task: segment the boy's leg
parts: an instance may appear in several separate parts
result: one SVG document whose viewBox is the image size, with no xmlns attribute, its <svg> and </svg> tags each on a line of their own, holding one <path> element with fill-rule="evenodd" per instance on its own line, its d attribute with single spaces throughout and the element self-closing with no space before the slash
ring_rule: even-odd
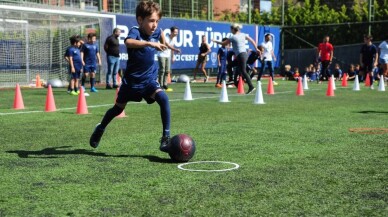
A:
<svg viewBox="0 0 388 217">
<path fill-rule="evenodd" d="M 170 139 L 170 107 L 168 98 L 167 94 L 163 91 L 160 91 L 155 94 L 155 101 L 159 104 L 162 123 L 163 129 L 160 147 L 160 150 L 164 152 L 168 152 L 169 145 Z"/>
<path fill-rule="evenodd" d="M 112 72 L 114 69 L 113 56 L 107 56 L 107 62 L 108 68 L 106 76 L 106 89 L 110 89 L 113 87 L 110 84 L 110 77 L 112 73 Z"/>
</svg>

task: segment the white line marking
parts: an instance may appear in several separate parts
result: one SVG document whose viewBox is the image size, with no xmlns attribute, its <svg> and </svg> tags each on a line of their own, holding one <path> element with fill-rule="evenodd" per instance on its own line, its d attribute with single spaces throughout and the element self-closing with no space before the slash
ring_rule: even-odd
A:
<svg viewBox="0 0 388 217">
<path fill-rule="evenodd" d="M 195 162 L 190 162 L 179 164 L 177 167 L 182 170 L 196 172 L 223 172 L 238 169 L 240 166 L 237 164 L 232 162 L 218 161 L 199 161 Z M 233 167 L 224 169 L 214 170 L 194 169 L 188 169 L 184 168 L 184 166 L 192 164 L 226 164 L 233 165 Z"/>
</svg>

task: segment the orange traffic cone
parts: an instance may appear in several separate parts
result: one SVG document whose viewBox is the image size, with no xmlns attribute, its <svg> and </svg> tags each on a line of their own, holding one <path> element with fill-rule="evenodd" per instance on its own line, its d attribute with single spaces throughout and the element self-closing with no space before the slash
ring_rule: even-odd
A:
<svg viewBox="0 0 388 217">
<path fill-rule="evenodd" d="M 76 114 L 88 114 L 88 110 L 85 96 L 83 88 L 80 88 L 80 93 L 78 97 L 78 101 L 77 106 Z"/>
<path fill-rule="evenodd" d="M 274 89 L 273 84 L 272 77 L 269 77 L 269 80 L 267 88 L 267 94 L 272 95 L 274 94 Z"/>
<path fill-rule="evenodd" d="M 16 84 L 15 92 L 14 101 L 13 109 L 24 109 L 24 105 L 22 96 L 19 84 Z"/>
<path fill-rule="evenodd" d="M 326 96 L 334 96 L 334 92 L 332 78 L 329 78 L 328 84 L 328 88 L 327 91 Z"/>
<path fill-rule="evenodd" d="M 365 86 L 369 87 L 371 85 L 370 80 L 370 78 L 369 73 L 366 73 L 365 84 Z"/>
<path fill-rule="evenodd" d="M 346 87 L 348 86 L 347 79 L 347 73 L 343 73 L 342 82 L 341 86 Z"/>
<path fill-rule="evenodd" d="M 45 112 L 51 112 L 56 111 L 56 107 L 54 98 L 52 88 L 50 84 L 48 86 L 47 96 L 46 94 L 46 99 Z"/>
<path fill-rule="evenodd" d="M 41 81 L 40 80 L 40 76 L 38 73 L 36 76 L 36 85 L 35 83 L 36 87 L 37 88 L 42 88 Z"/>
<path fill-rule="evenodd" d="M 238 87 L 237 93 L 240 94 L 245 94 L 244 88 L 244 84 L 242 76 L 239 76 Z"/>
<path fill-rule="evenodd" d="M 172 83 L 171 76 L 170 74 L 172 73 L 168 73 L 167 78 L 167 83 L 170 84 Z"/>
<path fill-rule="evenodd" d="M 300 77 L 299 76 L 298 81 L 296 93 L 297 96 L 303 96 L 304 94 L 302 82 L 301 80 L 303 79 Z"/>
<path fill-rule="evenodd" d="M 124 110 L 123 111 L 123 112 L 116 116 L 116 118 L 120 118 L 127 117 Z M 117 88 L 116 90 L 115 103 L 116 101 L 118 96 L 119 88 Z"/>
</svg>

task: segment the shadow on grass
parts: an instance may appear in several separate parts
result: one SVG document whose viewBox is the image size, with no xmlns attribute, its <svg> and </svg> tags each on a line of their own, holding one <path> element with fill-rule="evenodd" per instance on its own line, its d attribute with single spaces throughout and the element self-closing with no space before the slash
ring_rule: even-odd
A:
<svg viewBox="0 0 388 217">
<path fill-rule="evenodd" d="M 15 153 L 21 158 L 26 158 L 30 157 L 39 158 L 58 158 L 60 154 L 61 155 L 85 155 L 101 157 L 131 157 L 128 155 L 108 155 L 104 153 L 98 152 L 94 152 L 91 150 L 82 149 L 78 149 L 70 150 L 71 146 L 62 146 L 60 147 L 51 147 L 36 151 L 24 150 L 15 150 L 5 151 L 8 153 Z"/>
<path fill-rule="evenodd" d="M 377 114 L 388 114 L 388 111 L 376 111 L 369 110 L 365 111 L 360 111 L 356 113 L 366 114 L 370 114 L 368 113 L 374 114 L 372 113 Z"/>
<path fill-rule="evenodd" d="M 143 158 L 149 160 L 150 162 L 165 163 L 177 163 L 175 162 L 169 158 L 161 158 L 157 156 L 149 155 L 130 155 L 129 157 Z"/>
</svg>

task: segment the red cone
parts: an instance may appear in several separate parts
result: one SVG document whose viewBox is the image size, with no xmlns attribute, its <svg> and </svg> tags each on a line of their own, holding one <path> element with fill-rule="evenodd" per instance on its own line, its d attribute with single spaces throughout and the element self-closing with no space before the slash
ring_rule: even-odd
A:
<svg viewBox="0 0 388 217">
<path fill-rule="evenodd" d="M 301 76 L 300 78 L 299 76 L 298 81 L 296 93 L 297 96 L 303 96 L 304 94 L 302 82 Z"/>
<path fill-rule="evenodd" d="M 20 88 L 19 84 L 16 84 L 15 92 L 14 101 L 13 109 L 24 109 L 24 104 Z"/>
<path fill-rule="evenodd" d="M 348 86 L 347 79 L 347 73 L 343 73 L 342 82 L 341 86 L 346 87 Z"/>
<path fill-rule="evenodd" d="M 269 77 L 269 80 L 267 88 L 267 94 L 272 95 L 274 94 L 274 89 L 273 84 L 272 77 Z"/>
<path fill-rule="evenodd" d="M 116 116 L 116 118 L 120 118 L 127 117 L 124 110 L 122 110 L 124 111 L 120 114 Z M 116 90 L 115 103 L 116 101 L 118 96 L 119 88 L 117 88 Z"/>
<path fill-rule="evenodd" d="M 244 87 L 244 83 L 242 77 L 243 76 L 239 76 L 238 88 L 237 93 L 240 94 L 245 94 Z"/>
<path fill-rule="evenodd" d="M 83 88 L 80 88 L 80 93 L 78 97 L 78 101 L 77 106 L 76 114 L 88 114 L 88 110 Z"/>
<path fill-rule="evenodd" d="M 334 96 L 333 82 L 330 80 L 333 78 L 329 78 L 328 83 L 328 87 L 326 95 L 329 96 Z"/>
<path fill-rule="evenodd" d="M 365 84 L 365 86 L 369 87 L 371 85 L 370 80 L 370 78 L 369 73 L 366 73 Z"/>
<path fill-rule="evenodd" d="M 54 98 L 52 88 L 50 83 L 48 86 L 47 96 L 46 94 L 46 99 L 45 112 L 51 112 L 56 111 L 56 107 Z"/>
</svg>

